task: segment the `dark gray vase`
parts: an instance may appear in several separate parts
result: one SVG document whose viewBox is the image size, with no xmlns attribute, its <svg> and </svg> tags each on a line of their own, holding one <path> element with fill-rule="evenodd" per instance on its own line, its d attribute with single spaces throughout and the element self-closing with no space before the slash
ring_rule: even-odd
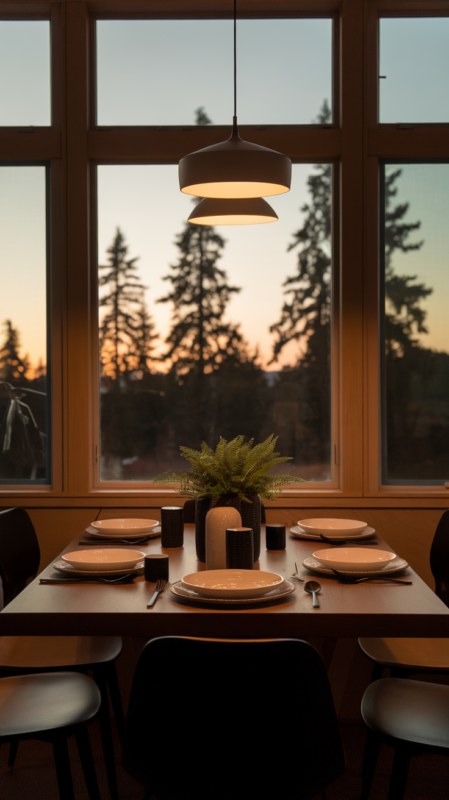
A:
<svg viewBox="0 0 449 800">
<path fill-rule="evenodd" d="M 253 529 L 254 539 L 254 561 L 258 561 L 260 554 L 260 540 L 261 518 L 261 502 L 260 497 L 256 494 L 246 495 L 251 502 L 247 503 L 232 495 L 226 495 L 213 497 L 210 508 L 228 506 L 236 508 L 240 513 L 243 527 L 249 527 Z"/>
<path fill-rule="evenodd" d="M 206 516 L 211 504 L 211 498 L 200 498 L 202 499 L 195 498 L 195 540 L 197 557 L 200 562 L 206 562 L 205 528 Z"/>
<path fill-rule="evenodd" d="M 254 562 L 258 561 L 260 554 L 260 542 L 261 520 L 261 498 L 256 494 L 252 494 L 250 495 L 245 495 L 253 502 L 247 503 L 242 501 L 240 510 L 242 521 L 242 526 L 253 528 L 254 544 Z"/>
</svg>

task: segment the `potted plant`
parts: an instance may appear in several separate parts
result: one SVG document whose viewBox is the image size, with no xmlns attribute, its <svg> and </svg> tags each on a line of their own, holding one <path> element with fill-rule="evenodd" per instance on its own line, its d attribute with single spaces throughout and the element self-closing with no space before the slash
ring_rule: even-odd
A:
<svg viewBox="0 0 449 800">
<path fill-rule="evenodd" d="M 222 436 L 214 452 L 204 441 L 200 450 L 180 446 L 181 453 L 191 465 L 188 471 L 178 473 L 170 472 L 159 475 L 153 483 L 178 484 L 179 493 L 196 499 L 195 515 L 197 555 L 200 561 L 205 561 L 205 519 L 208 509 L 219 506 L 234 506 L 240 512 L 243 526 L 252 528 L 254 533 L 254 556 L 257 561 L 260 551 L 260 535 L 261 499 L 273 500 L 277 497 L 283 486 L 302 481 L 300 477 L 289 475 L 269 475 L 268 473 L 273 467 L 292 459 L 275 452 L 277 437 L 272 434 L 264 442 L 253 446 L 254 438 L 246 442 L 243 434 L 228 442 Z"/>
</svg>

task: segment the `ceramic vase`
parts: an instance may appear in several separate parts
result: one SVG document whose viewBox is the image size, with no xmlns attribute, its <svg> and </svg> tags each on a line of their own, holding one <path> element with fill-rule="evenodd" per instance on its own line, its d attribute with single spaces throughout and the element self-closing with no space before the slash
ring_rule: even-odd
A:
<svg viewBox="0 0 449 800">
<path fill-rule="evenodd" d="M 206 517 L 206 570 L 222 569 L 226 569 L 226 530 L 229 528 L 242 527 L 241 515 L 236 508 L 229 506 L 219 506 L 209 510 Z"/>
</svg>

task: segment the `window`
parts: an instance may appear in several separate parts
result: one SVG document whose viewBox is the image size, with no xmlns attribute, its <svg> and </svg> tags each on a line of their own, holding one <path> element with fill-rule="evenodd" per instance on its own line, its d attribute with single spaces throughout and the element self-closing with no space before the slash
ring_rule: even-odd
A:
<svg viewBox="0 0 449 800">
<path fill-rule="evenodd" d="M 428 122 L 434 123 L 449 122 L 449 101 L 444 89 L 445 79 L 449 69 L 449 18 L 439 17 L 419 18 L 403 18 L 381 18 L 380 23 L 380 108 L 379 119 L 381 123 Z"/>
<path fill-rule="evenodd" d="M 449 236 L 447 224 L 449 213 L 449 163 L 411 163 L 392 162 L 382 166 L 383 276 L 384 311 L 382 321 L 384 345 L 382 363 L 383 404 L 382 409 L 383 451 L 383 482 L 387 484 L 443 484 L 449 477 L 449 327 L 447 315 L 449 288 L 448 258 L 449 254 Z"/>
<path fill-rule="evenodd" d="M 260 441 L 275 431 L 282 454 L 292 456 L 290 471 L 317 482 L 332 480 L 331 407 L 331 245 L 332 164 L 293 165 L 292 191 L 274 202 L 280 219 L 272 225 L 213 228 L 187 223 L 193 200 L 178 191 L 177 166 L 100 166 L 98 180 L 99 224 L 99 293 L 101 454 L 100 477 L 104 480 L 150 480 L 162 471 L 183 469 L 178 445 L 197 448 L 203 440 L 215 445 L 221 435 L 229 440 L 240 434 Z"/>
<path fill-rule="evenodd" d="M 50 426 L 50 409 L 49 376 L 47 372 L 49 342 L 47 316 L 47 180 L 45 166 L 0 165 L 0 225 L 2 288 L 0 295 L 0 482 L 14 484 L 50 484 L 49 442 Z"/>
<path fill-rule="evenodd" d="M 0 126 L 49 126 L 51 122 L 50 97 L 50 25 L 48 21 L 40 20 L 0 20 Z"/>
<path fill-rule="evenodd" d="M 97 119 L 98 125 L 191 125 L 195 123 L 194 110 L 203 106 L 215 125 L 232 124 L 233 94 L 233 26 L 231 20 L 99 20 L 97 24 Z M 314 122 L 324 97 L 330 104 L 332 93 L 332 19 L 292 19 L 246 20 L 238 20 L 238 118 L 240 124 L 301 124 Z"/>
</svg>

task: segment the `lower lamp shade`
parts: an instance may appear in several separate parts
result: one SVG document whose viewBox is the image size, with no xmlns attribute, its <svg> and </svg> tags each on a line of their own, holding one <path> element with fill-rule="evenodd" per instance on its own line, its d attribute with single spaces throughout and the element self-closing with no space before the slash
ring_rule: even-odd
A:
<svg viewBox="0 0 449 800">
<path fill-rule="evenodd" d="M 262 198 L 227 199 L 217 198 L 205 198 L 199 202 L 189 216 L 188 221 L 195 224 L 206 225 L 240 225 L 259 224 L 278 221 L 278 217 L 270 205 Z"/>
</svg>

